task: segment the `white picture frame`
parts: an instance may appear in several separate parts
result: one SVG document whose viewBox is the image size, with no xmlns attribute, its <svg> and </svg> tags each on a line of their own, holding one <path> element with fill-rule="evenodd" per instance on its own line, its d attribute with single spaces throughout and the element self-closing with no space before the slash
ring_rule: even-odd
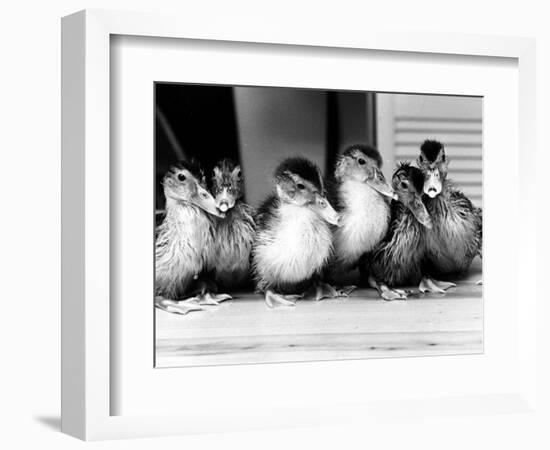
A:
<svg viewBox="0 0 550 450">
<path fill-rule="evenodd" d="M 459 415 L 497 413 L 503 410 L 518 412 L 531 411 L 536 408 L 536 286 L 529 282 L 530 274 L 536 273 L 535 234 L 528 231 L 535 227 L 533 180 L 528 174 L 535 171 L 535 158 L 517 158 L 520 150 L 535 155 L 535 45 L 532 39 L 425 33 L 411 33 L 377 30 L 350 30 L 345 34 L 318 29 L 281 28 L 259 23 L 236 27 L 229 23 L 197 23 L 192 17 L 92 10 L 87 10 L 65 17 L 62 23 L 62 321 L 62 431 L 87 440 L 265 428 L 382 418 L 391 419 L 411 415 Z M 511 197 L 516 215 L 508 223 L 524 238 L 509 236 L 510 253 L 517 257 L 505 273 L 497 274 L 499 236 L 491 237 L 486 231 L 499 226 L 498 197 L 485 188 L 484 197 L 488 202 L 496 200 L 493 216 L 489 215 L 485 224 L 487 241 L 484 255 L 487 309 L 491 312 L 501 293 L 491 284 L 502 276 L 509 280 L 508 301 L 503 301 L 503 321 L 512 326 L 509 340 L 494 342 L 489 334 L 489 349 L 486 355 L 474 357 L 430 358 L 430 370 L 447 372 L 458 371 L 467 366 L 489 372 L 516 367 L 494 383 L 494 389 L 487 390 L 487 383 L 476 384 L 475 378 L 461 391 L 442 386 L 396 385 L 390 398 L 381 388 L 382 396 L 356 395 L 327 387 L 319 397 L 319 384 L 299 398 L 300 404 L 278 403 L 269 395 L 260 398 L 234 386 L 232 396 L 215 403 L 201 404 L 200 395 L 189 395 L 181 413 L 171 404 L 168 412 L 158 411 L 145 400 L 143 409 L 117 408 L 113 403 L 115 391 L 125 388 L 124 380 L 114 383 L 113 368 L 124 356 L 112 348 L 118 325 L 110 303 L 112 291 L 111 268 L 111 187 L 113 183 L 110 149 L 112 142 L 110 111 L 113 93 L 110 88 L 111 39 L 113 35 L 225 42 L 264 49 L 269 58 L 269 46 L 297 46 L 306 52 L 313 48 L 321 60 L 350 50 L 407 53 L 412 65 L 415 58 L 444 55 L 478 58 L 503 58 L 513 62 L 519 87 L 513 105 L 517 111 L 507 111 L 507 120 L 514 116 L 509 144 L 497 140 L 491 132 L 499 126 L 496 116 L 488 117 L 485 163 L 492 166 L 498 157 L 491 157 L 491 148 L 504 145 L 514 159 L 505 164 L 505 169 L 520 171 L 511 175 Z M 178 369 L 166 369 L 161 376 L 167 386 L 179 377 L 183 385 L 210 381 L 221 375 L 265 380 L 291 376 L 313 380 L 319 372 L 338 379 L 347 374 L 371 373 L 373 382 L 384 383 L 390 388 L 400 370 L 422 373 L 417 361 L 400 360 L 288 364 L 195 369 L 184 374 Z M 130 370 L 138 385 L 128 387 L 128 395 L 138 396 L 137 387 L 148 397 L 151 367 L 144 367 L 141 359 L 121 371 Z M 360 377 L 349 375 L 348 389 L 359 386 Z M 515 264 L 519 261 L 533 261 L 530 266 Z M 522 287 L 522 301 L 518 302 L 520 282 Z"/>
</svg>

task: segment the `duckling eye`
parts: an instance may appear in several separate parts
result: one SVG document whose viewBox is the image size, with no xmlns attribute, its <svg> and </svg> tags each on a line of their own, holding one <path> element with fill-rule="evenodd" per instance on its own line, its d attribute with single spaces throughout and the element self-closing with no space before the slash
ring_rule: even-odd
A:
<svg viewBox="0 0 550 450">
<path fill-rule="evenodd" d="M 180 173 L 180 175 L 179 173 L 177 177 L 178 179 L 178 180 L 182 182 L 186 180 L 186 179 L 185 175 Z"/>
<path fill-rule="evenodd" d="M 400 184 L 402 189 L 407 189 L 408 187 L 408 183 L 406 182 L 401 182 Z"/>
<path fill-rule="evenodd" d="M 305 185 L 301 183 L 297 183 L 296 187 L 301 190 L 305 189 Z"/>
<path fill-rule="evenodd" d="M 422 154 L 419 156 L 419 161 L 420 163 L 424 163 L 424 158 Z"/>
<path fill-rule="evenodd" d="M 361 158 L 360 157 L 357 161 L 359 165 L 364 165 L 366 163 L 365 159 Z"/>
</svg>

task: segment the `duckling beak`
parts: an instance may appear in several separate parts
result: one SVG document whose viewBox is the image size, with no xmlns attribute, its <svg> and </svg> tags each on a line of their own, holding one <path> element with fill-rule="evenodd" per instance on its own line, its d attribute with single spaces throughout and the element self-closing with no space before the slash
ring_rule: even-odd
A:
<svg viewBox="0 0 550 450">
<path fill-rule="evenodd" d="M 325 197 L 320 197 L 316 200 L 320 200 L 320 203 L 316 203 L 319 205 L 320 204 L 323 206 L 318 206 L 317 209 L 321 218 L 330 224 L 337 226 L 340 226 L 340 215 L 336 212 L 332 206 Z"/>
<path fill-rule="evenodd" d="M 227 192 L 227 189 L 223 189 L 221 193 L 215 197 L 217 209 L 223 213 L 234 207 L 235 203 L 235 197 L 231 195 Z"/>
<path fill-rule="evenodd" d="M 324 220 L 330 224 L 337 226 L 340 226 L 340 217 L 336 211 L 334 211 L 330 206 L 331 211 L 327 211 L 328 207 L 321 213 L 321 216 Z"/>
<path fill-rule="evenodd" d="M 424 185 L 423 192 L 431 198 L 434 198 L 441 193 L 442 188 L 442 184 L 440 179 L 439 170 L 435 169 L 429 171 L 425 180 Z"/>
<path fill-rule="evenodd" d="M 418 221 L 420 223 L 424 226 L 429 229 L 433 229 L 433 223 L 431 217 L 428 212 L 425 206 L 420 197 L 417 197 L 409 206 L 409 208 L 415 217 Z"/>
<path fill-rule="evenodd" d="M 322 214 L 323 219 L 328 222 L 328 223 L 336 226 L 340 226 L 340 218 L 339 214 L 330 207 L 331 211 L 327 211 L 327 207 Z"/>
<path fill-rule="evenodd" d="M 366 183 L 378 192 L 383 195 L 396 200 L 398 199 L 397 195 L 392 188 L 387 182 L 381 170 L 375 167 L 371 176 L 366 179 Z"/>
<path fill-rule="evenodd" d="M 207 190 L 197 185 L 197 193 L 194 198 L 194 204 L 210 214 L 222 218 L 226 217 L 225 216 L 224 212 L 220 212 L 217 207 L 215 199 L 212 196 Z"/>
</svg>

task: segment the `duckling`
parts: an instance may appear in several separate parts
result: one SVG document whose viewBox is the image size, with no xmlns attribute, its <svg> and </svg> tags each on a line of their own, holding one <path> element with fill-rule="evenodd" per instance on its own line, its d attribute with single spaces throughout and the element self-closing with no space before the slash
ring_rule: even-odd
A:
<svg viewBox="0 0 550 450">
<path fill-rule="evenodd" d="M 352 145 L 341 154 L 336 163 L 331 190 L 331 196 L 340 215 L 340 226 L 335 230 L 333 239 L 334 249 L 334 257 L 331 263 L 331 273 L 343 274 L 357 267 L 361 259 L 368 259 L 368 255 L 373 251 L 386 235 L 390 220 L 390 200 L 396 196 L 392 189 L 387 183 L 381 171 L 382 159 L 379 152 L 375 148 L 365 145 Z"/>
<path fill-rule="evenodd" d="M 182 314 L 201 309 L 202 297 L 191 297 L 186 300 L 180 300 L 189 294 L 189 289 L 192 284 L 207 267 L 214 248 L 214 226 L 208 215 L 224 217 L 217 209 L 215 200 L 206 188 L 204 173 L 198 163 L 193 161 L 182 161 L 171 166 L 163 178 L 163 187 L 166 200 L 166 215 L 157 229 L 155 247 L 155 305 L 161 309 L 171 312 Z"/>
<path fill-rule="evenodd" d="M 448 163 L 443 144 L 434 140 L 426 140 L 421 146 L 417 162 L 424 175 L 423 200 L 433 222 L 433 231 L 427 234 L 426 246 L 427 260 L 431 274 L 445 276 L 465 273 L 476 255 L 481 255 L 482 243 L 482 221 L 481 210 L 474 207 L 470 200 L 460 191 L 454 188 L 451 181 L 447 179 Z M 438 282 L 428 279 L 428 284 L 435 284 L 435 288 L 445 289 L 455 284 L 451 283 Z"/>
<path fill-rule="evenodd" d="M 373 253 L 368 264 L 369 282 L 370 286 L 378 290 L 384 300 L 407 299 L 407 292 L 400 289 L 391 289 L 387 286 L 400 286 L 420 283 L 423 275 L 423 266 L 425 255 L 425 236 L 427 230 L 431 230 L 433 226 L 432 221 L 422 200 L 424 178 L 420 169 L 413 167 L 408 163 L 401 163 L 392 176 L 392 186 L 398 199 L 391 202 L 391 218 L 388 232 L 386 236 Z"/>
<path fill-rule="evenodd" d="M 242 201 L 243 195 L 243 180 L 241 167 L 229 159 L 222 159 L 216 165 L 213 170 L 212 184 L 217 208 L 226 215 L 224 219 L 215 219 L 214 251 L 212 265 L 215 271 L 216 281 L 224 287 L 240 287 L 249 280 L 250 256 L 255 230 L 254 217 L 254 209 Z"/>
<path fill-rule="evenodd" d="M 275 171 L 275 193 L 266 199 L 258 211 L 256 218 L 256 235 L 252 252 L 252 268 L 258 291 L 265 294 L 265 302 L 270 307 L 278 305 L 293 306 L 296 298 L 302 297 L 304 292 L 320 281 L 321 272 L 328 262 L 332 251 L 332 232 L 329 224 L 338 225 L 338 215 L 326 198 L 321 173 L 318 167 L 307 159 L 297 157 L 284 160 Z"/>
</svg>

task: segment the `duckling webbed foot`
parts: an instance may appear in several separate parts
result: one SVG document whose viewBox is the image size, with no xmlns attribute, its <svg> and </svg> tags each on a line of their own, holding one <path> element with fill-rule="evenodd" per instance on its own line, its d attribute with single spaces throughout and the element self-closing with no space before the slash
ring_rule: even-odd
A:
<svg viewBox="0 0 550 450">
<path fill-rule="evenodd" d="M 355 288 L 355 286 L 345 286 L 341 288 L 334 287 L 327 283 L 320 282 L 315 284 L 308 289 L 304 294 L 304 299 L 312 299 L 317 302 L 325 298 L 335 298 L 348 297 Z"/>
<path fill-rule="evenodd" d="M 265 293 L 265 303 L 269 308 L 273 308 L 277 306 L 295 306 L 295 301 L 303 296 L 295 295 L 284 295 L 275 293 L 271 290 L 267 290 Z"/>
<path fill-rule="evenodd" d="M 183 300 L 178 301 L 176 300 L 167 299 L 161 296 L 155 296 L 155 307 L 170 313 L 185 315 L 192 311 L 199 311 L 203 309 L 199 304 L 197 297 L 193 297 Z"/>
<path fill-rule="evenodd" d="M 370 286 L 378 291 L 383 300 L 389 301 L 398 300 L 407 300 L 409 292 L 401 289 L 392 289 L 388 287 L 385 283 L 379 283 L 374 277 L 370 276 L 368 278 L 368 282 Z"/>
<path fill-rule="evenodd" d="M 303 298 L 306 299 L 312 299 L 316 301 L 319 301 L 324 298 L 337 298 L 349 295 L 342 290 L 339 290 L 327 283 L 322 282 L 318 282 L 313 285 L 304 293 Z"/>
<path fill-rule="evenodd" d="M 451 288 L 456 287 L 456 283 L 435 280 L 430 277 L 423 277 L 420 283 L 419 288 L 420 292 L 424 293 L 429 292 L 443 294 L 447 292 L 445 291 Z"/>
<path fill-rule="evenodd" d="M 196 298 L 199 305 L 217 306 L 223 301 L 232 299 L 232 296 L 225 294 L 216 294 L 217 290 L 217 286 L 212 280 L 206 279 L 202 279 L 197 281 L 195 288 L 192 293 Z"/>
<path fill-rule="evenodd" d="M 343 286 L 339 288 L 336 289 L 338 295 L 336 296 L 341 297 L 349 297 L 349 295 L 358 287 L 354 285 L 349 285 L 347 286 Z"/>
<path fill-rule="evenodd" d="M 208 305 L 217 306 L 222 302 L 233 298 L 228 294 L 213 294 L 209 292 L 205 292 L 197 297 L 198 305 Z"/>
<path fill-rule="evenodd" d="M 387 301 L 400 300 L 407 300 L 408 296 L 408 292 L 404 290 L 400 289 L 390 289 L 386 284 L 381 284 L 380 287 L 379 292 L 382 298 Z"/>
</svg>

